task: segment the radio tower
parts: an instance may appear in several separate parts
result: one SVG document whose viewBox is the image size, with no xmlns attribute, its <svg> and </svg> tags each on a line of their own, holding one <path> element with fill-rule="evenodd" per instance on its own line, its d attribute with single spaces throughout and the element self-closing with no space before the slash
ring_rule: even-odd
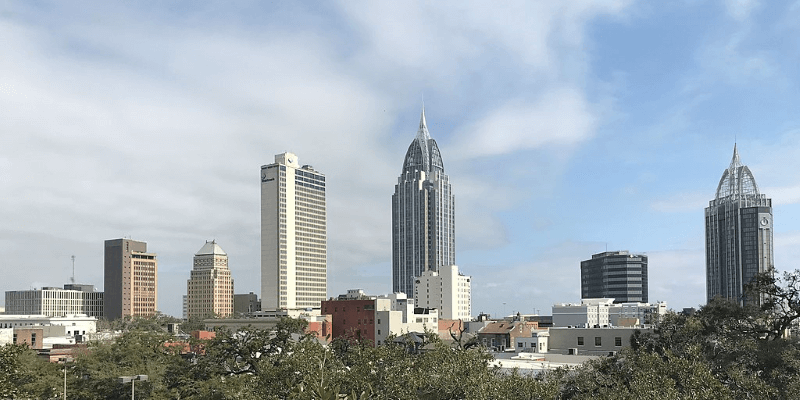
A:
<svg viewBox="0 0 800 400">
<path fill-rule="evenodd" d="M 74 255 L 71 256 L 72 264 L 72 270 L 71 283 L 75 284 L 75 260 L 76 256 Z"/>
</svg>

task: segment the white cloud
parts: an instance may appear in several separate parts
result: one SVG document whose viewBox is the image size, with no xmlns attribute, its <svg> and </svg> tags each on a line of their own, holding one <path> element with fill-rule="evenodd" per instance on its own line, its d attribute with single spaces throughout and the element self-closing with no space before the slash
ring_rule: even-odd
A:
<svg viewBox="0 0 800 400">
<path fill-rule="evenodd" d="M 756 0 L 723 0 L 728 15 L 738 21 L 742 21 L 748 19 L 753 11 L 760 6 L 759 2 Z"/>
<path fill-rule="evenodd" d="M 590 137 L 593 133 L 597 123 L 597 118 L 581 92 L 571 88 L 561 88 L 542 93 L 535 103 L 527 103 L 519 100 L 511 101 L 493 110 L 489 114 L 467 127 L 457 136 L 459 140 L 454 153 L 465 158 L 500 155 L 539 148 L 543 146 L 567 146 L 574 145 Z"/>
<path fill-rule="evenodd" d="M 714 198 L 715 193 L 699 192 L 688 193 L 682 192 L 670 196 L 669 198 L 657 200 L 651 203 L 650 208 L 655 211 L 671 213 L 674 212 L 697 212 L 697 210 L 701 210 L 708 206 L 708 202 Z"/>
</svg>

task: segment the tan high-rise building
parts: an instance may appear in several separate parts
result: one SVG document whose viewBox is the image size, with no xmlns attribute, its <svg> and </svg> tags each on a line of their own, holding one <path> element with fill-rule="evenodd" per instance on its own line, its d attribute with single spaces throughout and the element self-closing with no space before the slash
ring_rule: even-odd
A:
<svg viewBox="0 0 800 400">
<path fill-rule="evenodd" d="M 294 310 L 308 308 L 318 308 L 327 295 L 327 246 L 325 176 L 308 165 L 300 166 L 296 155 L 289 153 L 275 155 L 275 164 L 261 166 L 261 286 L 262 310 Z"/>
<path fill-rule="evenodd" d="M 217 243 L 213 240 L 207 243 L 195 254 L 191 276 L 187 283 L 186 318 L 199 317 L 209 317 L 213 316 L 226 317 L 233 314 L 233 303 L 234 285 L 228 265 L 228 256 Z"/>
<path fill-rule="evenodd" d="M 105 318 L 109 320 L 130 316 L 153 316 L 157 310 L 157 261 L 155 253 L 147 253 L 147 243 L 128 239 L 105 240 L 104 265 L 104 310 Z"/>
</svg>

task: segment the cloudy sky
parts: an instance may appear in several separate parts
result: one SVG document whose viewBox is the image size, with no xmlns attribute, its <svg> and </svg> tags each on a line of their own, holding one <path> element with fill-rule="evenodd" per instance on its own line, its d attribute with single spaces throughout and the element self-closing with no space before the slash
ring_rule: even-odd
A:
<svg viewBox="0 0 800 400">
<path fill-rule="evenodd" d="M 328 176 L 329 296 L 355 287 L 379 295 L 391 291 L 391 197 L 408 146 L 416 134 L 423 97 L 430 134 L 438 141 L 456 197 L 457 264 L 473 278 L 473 313 L 549 312 L 552 303 L 580 301 L 579 262 L 607 249 L 646 253 L 650 258 L 650 297 L 678 310 L 705 302 L 703 214 L 737 142 L 743 162 L 751 168 L 762 191 L 774 200 L 776 265 L 783 270 L 794 269 L 800 256 L 800 58 L 800 2 L 714 1 L 641 2 L 632 1 L 450 2 L 70 2 L 0 1 L 0 292 L 69 283 L 74 254 L 76 281 L 103 286 L 103 240 L 124 237 L 145 241 L 159 259 L 159 309 L 179 316 L 193 255 L 209 239 L 216 239 L 229 255 L 237 293 L 259 292 L 259 168 L 287 150 Z"/>
</svg>

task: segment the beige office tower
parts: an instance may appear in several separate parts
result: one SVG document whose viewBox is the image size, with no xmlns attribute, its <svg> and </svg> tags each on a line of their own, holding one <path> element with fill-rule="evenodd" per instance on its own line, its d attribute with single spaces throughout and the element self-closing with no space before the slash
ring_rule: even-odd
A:
<svg viewBox="0 0 800 400">
<path fill-rule="evenodd" d="M 224 317 L 232 315 L 233 311 L 233 301 L 234 285 L 228 265 L 228 256 L 214 240 L 207 242 L 195 255 L 190 278 L 187 283 L 186 318 L 198 317 L 202 318 L 215 316 Z"/>
<path fill-rule="evenodd" d="M 275 155 L 275 164 L 261 166 L 261 294 L 263 311 L 318 308 L 327 295 L 327 245 L 326 222 L 325 176 L 308 165 L 300 166 L 296 155 L 289 153 Z"/>
<path fill-rule="evenodd" d="M 147 243 L 128 239 L 105 240 L 104 265 L 104 313 L 106 319 L 113 320 L 121 317 L 136 316 L 153 316 L 157 310 L 157 261 L 155 253 L 147 253 Z"/>
</svg>

